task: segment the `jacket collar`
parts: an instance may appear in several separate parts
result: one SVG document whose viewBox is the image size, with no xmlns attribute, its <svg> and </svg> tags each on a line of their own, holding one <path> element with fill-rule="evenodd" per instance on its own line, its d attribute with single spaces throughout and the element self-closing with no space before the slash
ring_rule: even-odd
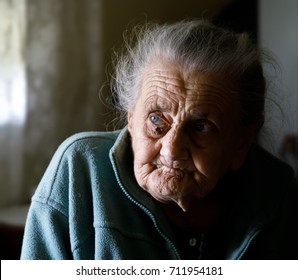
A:
<svg viewBox="0 0 298 280">
<path fill-rule="evenodd" d="M 174 237 L 170 227 L 159 203 L 147 192 L 140 187 L 137 182 L 134 175 L 133 164 L 133 154 L 131 144 L 130 135 L 126 126 L 124 129 L 120 131 L 119 135 L 110 151 L 110 159 L 119 185 L 127 197 L 129 199 L 147 213 L 152 220 L 157 230 L 170 244 L 174 250 L 177 257 L 179 258 L 179 254 L 177 250 L 173 244 Z"/>
</svg>

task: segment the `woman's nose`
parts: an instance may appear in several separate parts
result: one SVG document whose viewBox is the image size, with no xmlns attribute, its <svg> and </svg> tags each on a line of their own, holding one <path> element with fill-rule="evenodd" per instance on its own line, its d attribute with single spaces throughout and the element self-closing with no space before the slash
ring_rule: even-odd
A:
<svg viewBox="0 0 298 280">
<path fill-rule="evenodd" d="M 178 161 L 184 161 L 188 159 L 189 157 L 189 150 L 187 146 L 188 145 L 187 136 L 182 130 L 178 130 L 173 128 L 172 127 L 162 139 L 162 146 L 160 151 L 160 155 L 167 161 L 171 162 Z"/>
</svg>

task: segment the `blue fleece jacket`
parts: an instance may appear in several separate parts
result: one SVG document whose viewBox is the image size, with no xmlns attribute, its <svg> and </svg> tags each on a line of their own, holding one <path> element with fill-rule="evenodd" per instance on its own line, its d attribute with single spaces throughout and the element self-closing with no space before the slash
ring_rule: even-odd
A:
<svg viewBox="0 0 298 280">
<path fill-rule="evenodd" d="M 109 132 L 87 132 L 74 135 L 65 141 L 56 152 L 33 197 L 26 224 L 22 250 L 21 259 L 179 259 L 187 257 L 181 253 L 172 227 L 168 222 L 158 202 L 138 186 L 133 173 L 133 159 L 130 141 L 127 129 L 121 131 Z M 298 215 L 296 204 L 297 196 L 297 183 L 294 178 L 293 172 L 289 167 L 258 147 L 253 147 L 243 168 L 233 176 L 233 189 L 229 198 L 229 209 L 223 226 L 216 232 L 209 235 L 203 245 L 202 259 L 298 259 L 297 227 Z"/>
</svg>

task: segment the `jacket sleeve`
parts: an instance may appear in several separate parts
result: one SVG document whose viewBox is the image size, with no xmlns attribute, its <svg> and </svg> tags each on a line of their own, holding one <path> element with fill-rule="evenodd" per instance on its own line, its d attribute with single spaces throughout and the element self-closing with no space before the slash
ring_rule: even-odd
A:
<svg viewBox="0 0 298 280">
<path fill-rule="evenodd" d="M 72 136 L 62 143 L 52 159 L 32 199 L 26 223 L 21 255 L 21 259 L 94 259 L 95 255 L 95 235 L 94 220 L 96 216 L 97 223 L 104 218 L 102 209 L 103 205 L 102 185 L 106 184 L 110 186 L 110 176 L 112 176 L 108 154 L 111 147 L 115 141 L 118 133 L 90 132 L 82 132 Z M 101 181 L 104 176 L 105 181 Z"/>
<path fill-rule="evenodd" d="M 72 259 L 71 253 L 69 233 L 69 195 L 71 160 L 70 162 L 69 149 L 70 144 L 66 141 L 59 148 L 52 159 L 50 164 L 45 173 L 32 199 L 31 205 L 28 214 L 25 229 L 21 254 L 21 259 Z"/>
<path fill-rule="evenodd" d="M 61 212 L 47 204 L 33 200 L 28 214 L 23 243 L 21 255 L 21 259 L 68 259 L 72 259 L 70 248 L 68 234 L 68 219 Z"/>
<path fill-rule="evenodd" d="M 91 152 L 94 151 L 94 147 L 90 147 L 88 138 L 84 134 L 80 134 L 68 138 L 59 148 L 52 159 L 32 199 L 26 223 L 21 255 L 21 259 L 69 259 L 78 258 L 75 252 L 78 247 L 81 243 L 80 237 L 85 238 L 92 235 L 93 228 L 92 225 L 93 220 L 92 205 L 92 194 L 90 186 L 90 178 L 92 175 L 89 166 L 92 161 Z"/>
</svg>

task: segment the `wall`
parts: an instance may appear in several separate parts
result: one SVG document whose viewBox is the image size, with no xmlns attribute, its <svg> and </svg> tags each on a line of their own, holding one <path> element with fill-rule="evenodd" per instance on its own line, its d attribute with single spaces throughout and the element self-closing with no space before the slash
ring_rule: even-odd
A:
<svg viewBox="0 0 298 280">
<path fill-rule="evenodd" d="M 259 0 L 259 40 L 260 46 L 272 52 L 280 68 L 276 71 L 272 71 L 272 68 L 267 67 L 267 72 L 271 79 L 270 90 L 268 98 L 270 100 L 268 104 L 269 114 L 267 115 L 264 133 L 261 139 L 261 144 L 278 156 L 281 156 L 281 149 L 284 140 L 287 135 L 296 135 L 298 138 L 298 34 L 297 30 L 298 22 L 298 0 Z M 293 163 L 293 167 L 298 169 L 298 158 Z"/>
<path fill-rule="evenodd" d="M 230 0 L 210 0 L 206 1 L 188 0 L 188 2 L 176 0 L 153 0 L 149 1 L 141 0 L 128 0 L 124 1 L 112 0 L 105 0 L 102 2 L 103 12 L 103 33 L 104 51 L 106 59 L 109 60 L 111 51 L 112 48 L 122 43 L 123 36 L 123 32 L 135 23 L 143 22 L 152 20 L 161 22 L 168 21 L 173 21 L 183 19 L 189 17 L 199 17 L 203 16 L 206 18 L 214 18 L 225 6 L 234 1 Z"/>
</svg>

